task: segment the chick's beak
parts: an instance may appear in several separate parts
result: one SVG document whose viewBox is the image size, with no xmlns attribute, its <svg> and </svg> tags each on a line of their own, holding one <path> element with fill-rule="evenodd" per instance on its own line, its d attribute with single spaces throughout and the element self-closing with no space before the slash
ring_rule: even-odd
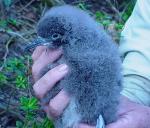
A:
<svg viewBox="0 0 150 128">
<path fill-rule="evenodd" d="M 35 39 L 29 44 L 25 47 L 25 51 L 29 51 L 28 50 L 36 48 L 38 46 L 49 46 L 51 43 L 52 45 L 52 43 L 51 39 L 45 39 L 41 37 L 39 37 Z"/>
</svg>

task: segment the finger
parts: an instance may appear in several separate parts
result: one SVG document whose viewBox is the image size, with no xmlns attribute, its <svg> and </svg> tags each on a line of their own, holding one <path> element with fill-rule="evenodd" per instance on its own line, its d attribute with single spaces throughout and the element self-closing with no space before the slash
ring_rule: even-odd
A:
<svg viewBox="0 0 150 128">
<path fill-rule="evenodd" d="M 91 126 L 84 124 L 79 124 L 79 128 L 97 128 L 95 126 Z"/>
<path fill-rule="evenodd" d="M 46 50 L 46 46 L 40 46 L 36 47 L 36 48 L 33 53 L 32 56 L 32 60 L 35 61 L 37 60 L 44 50 Z"/>
<path fill-rule="evenodd" d="M 68 94 L 63 90 L 61 90 L 51 101 L 50 99 L 49 106 L 49 115 L 54 118 L 57 117 L 62 114 L 62 113 L 67 106 L 70 100 L 70 98 Z"/>
<path fill-rule="evenodd" d="M 68 70 L 68 66 L 66 64 L 62 64 L 52 69 L 47 73 L 39 80 L 33 85 L 33 89 L 35 93 L 36 96 L 40 99 L 44 97 L 44 96 L 56 83 L 57 82 L 60 80 L 67 74 Z"/>
<path fill-rule="evenodd" d="M 43 68 L 50 63 L 54 62 L 57 58 L 58 60 L 58 58 L 62 53 L 63 52 L 59 49 L 55 50 L 47 50 L 46 52 L 46 50 L 42 52 L 42 53 L 39 58 L 35 61 L 34 62 L 33 66 L 32 67 L 32 71 L 33 77 L 35 81 L 39 79 L 40 73 Z"/>
</svg>

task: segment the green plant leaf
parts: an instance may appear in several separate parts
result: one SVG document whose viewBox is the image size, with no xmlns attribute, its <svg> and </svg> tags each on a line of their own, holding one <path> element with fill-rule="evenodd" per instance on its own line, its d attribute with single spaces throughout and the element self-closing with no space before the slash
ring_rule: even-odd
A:
<svg viewBox="0 0 150 128">
<path fill-rule="evenodd" d="M 103 20 L 105 18 L 105 14 L 99 11 L 98 10 L 95 14 L 96 20 L 99 21 Z"/>
<path fill-rule="evenodd" d="M 14 26 L 17 26 L 18 24 L 17 20 L 12 18 L 9 18 L 7 21 L 8 23 Z"/>
<path fill-rule="evenodd" d="M 7 26 L 7 21 L 2 19 L 0 21 L 0 27 L 2 28 L 6 28 Z"/>
<path fill-rule="evenodd" d="M 23 123 L 20 121 L 16 121 L 16 128 L 22 128 L 23 127 Z"/>
<path fill-rule="evenodd" d="M 123 18 L 124 22 L 126 22 L 132 13 L 134 6 L 133 2 L 132 4 L 131 2 L 128 7 L 124 12 L 122 15 L 122 20 Z"/>
<path fill-rule="evenodd" d="M 15 82 L 17 88 L 23 88 L 23 89 L 27 88 L 28 84 L 27 79 L 27 77 L 19 75 L 19 76 L 16 77 Z"/>
<path fill-rule="evenodd" d="M 115 27 L 117 30 L 122 30 L 124 25 L 122 24 L 124 23 L 117 23 L 116 22 Z"/>
<path fill-rule="evenodd" d="M 109 20 L 104 20 L 101 22 L 106 28 L 110 23 L 111 25 L 111 21 Z"/>
<path fill-rule="evenodd" d="M 24 64 L 22 59 L 18 58 L 20 59 L 16 58 L 12 58 L 8 59 L 6 63 L 5 68 L 7 71 L 14 72 L 19 75 L 23 74 L 25 72 L 26 68 L 25 64 Z"/>
<path fill-rule="evenodd" d="M 82 2 L 77 5 L 80 9 L 84 10 L 88 10 L 86 8 L 86 4 L 83 2 Z"/>
<path fill-rule="evenodd" d="M 3 2 L 5 6 L 6 7 L 10 7 L 11 3 L 12 5 L 12 0 L 3 0 Z"/>
<path fill-rule="evenodd" d="M 7 78 L 4 74 L 0 72 L 0 86 L 2 86 L 2 85 L 7 83 Z"/>
<path fill-rule="evenodd" d="M 20 100 L 21 108 L 25 111 L 31 111 L 38 110 L 39 109 L 38 104 L 38 100 L 34 97 L 29 98 L 25 97 L 21 97 Z"/>
<path fill-rule="evenodd" d="M 39 128 L 41 127 L 38 127 L 37 123 L 35 121 L 32 126 L 32 128 Z"/>
<path fill-rule="evenodd" d="M 41 126 L 43 128 L 54 128 L 54 124 L 53 123 L 50 119 L 46 118 L 45 118 L 42 123 Z"/>
</svg>

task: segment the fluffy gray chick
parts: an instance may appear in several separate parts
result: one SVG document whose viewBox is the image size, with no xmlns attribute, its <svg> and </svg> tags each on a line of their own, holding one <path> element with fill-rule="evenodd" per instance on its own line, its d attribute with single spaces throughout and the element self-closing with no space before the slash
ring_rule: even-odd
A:
<svg viewBox="0 0 150 128">
<path fill-rule="evenodd" d="M 71 98 L 71 102 L 65 110 L 61 117 L 55 121 L 55 126 L 58 128 L 66 128 L 75 126 L 79 122 L 96 125 L 96 121 L 100 114 L 102 115 L 106 124 L 110 123 L 116 120 L 117 116 L 116 112 L 119 100 L 121 88 L 122 88 L 121 79 L 122 79 L 121 72 L 121 62 L 117 48 L 117 47 L 110 37 L 108 36 L 100 25 L 85 12 L 72 6 L 66 5 L 52 8 L 48 11 L 45 14 L 40 20 L 37 27 L 37 32 L 39 36 L 46 40 L 45 43 L 38 43 L 41 45 L 46 45 L 50 48 L 57 48 L 62 47 L 63 51 L 63 57 L 65 62 L 69 67 L 70 71 L 68 75 L 63 80 L 58 83 L 54 89 L 50 91 L 50 95 L 53 96 L 57 94 L 62 87 L 67 91 Z"/>
</svg>

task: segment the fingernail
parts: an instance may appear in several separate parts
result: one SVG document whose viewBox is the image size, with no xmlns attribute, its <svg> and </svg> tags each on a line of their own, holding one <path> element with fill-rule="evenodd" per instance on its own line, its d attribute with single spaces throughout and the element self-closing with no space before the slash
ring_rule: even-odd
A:
<svg viewBox="0 0 150 128">
<path fill-rule="evenodd" d="M 59 71 L 66 71 L 68 67 L 66 64 L 62 64 L 61 66 L 60 64 Z"/>
</svg>

